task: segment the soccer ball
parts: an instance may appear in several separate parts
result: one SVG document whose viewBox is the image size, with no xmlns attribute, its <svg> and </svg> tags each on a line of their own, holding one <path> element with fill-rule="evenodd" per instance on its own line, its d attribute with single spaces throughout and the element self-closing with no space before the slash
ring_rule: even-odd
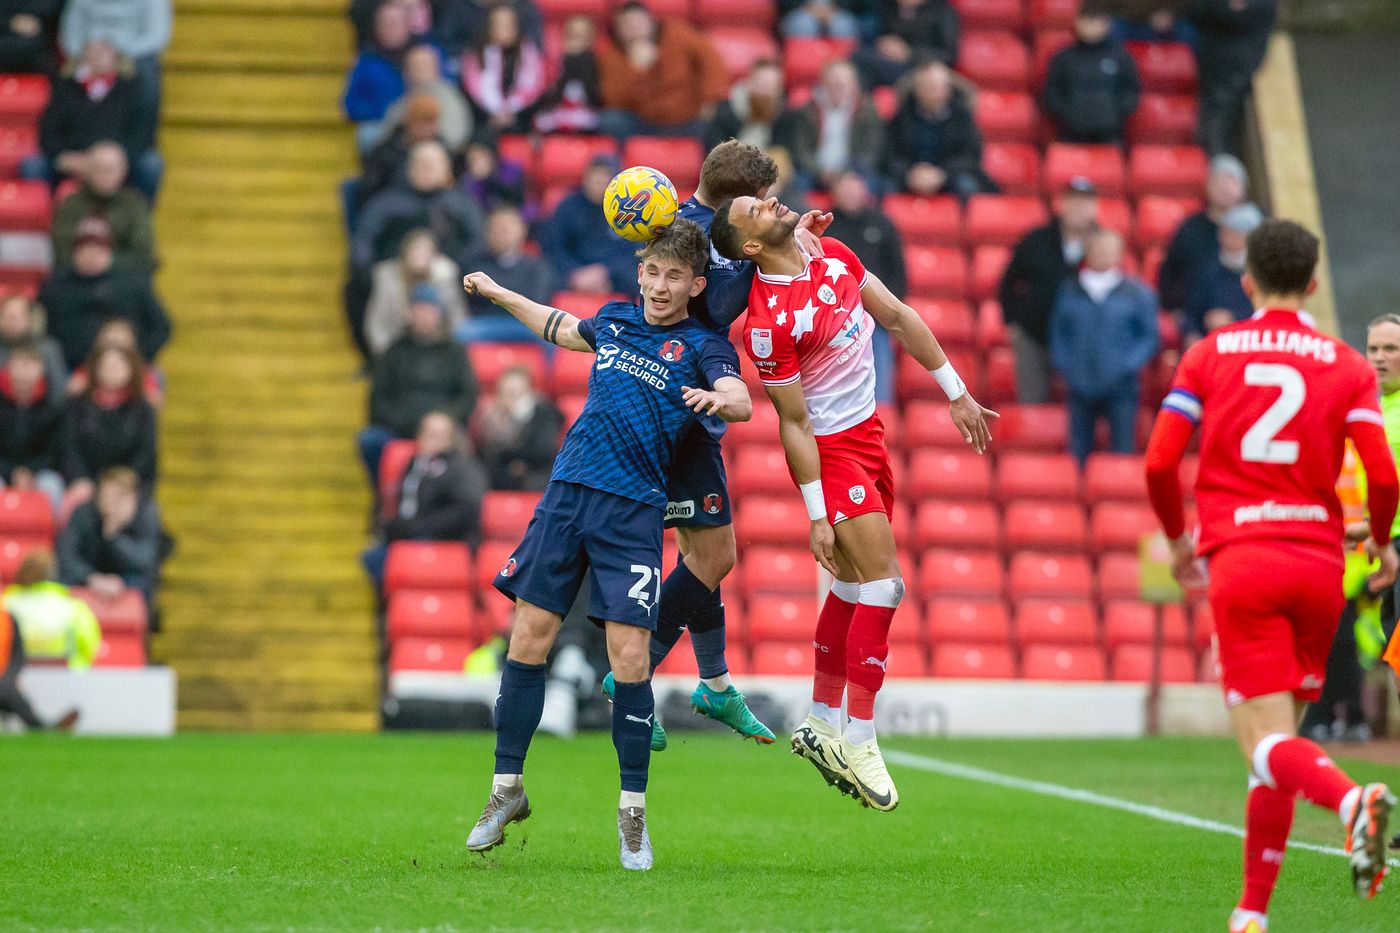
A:
<svg viewBox="0 0 1400 933">
<path fill-rule="evenodd" d="M 660 171 L 646 166 L 633 166 L 623 170 L 611 180 L 604 195 L 602 207 L 609 224 L 621 236 L 629 241 L 648 242 L 675 220 L 679 206 L 678 195 L 672 182 Z"/>
</svg>

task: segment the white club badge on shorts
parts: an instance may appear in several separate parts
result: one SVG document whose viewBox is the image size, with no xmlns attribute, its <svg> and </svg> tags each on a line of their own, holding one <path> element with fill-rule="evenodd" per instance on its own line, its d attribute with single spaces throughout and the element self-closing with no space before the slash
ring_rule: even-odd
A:
<svg viewBox="0 0 1400 933">
<path fill-rule="evenodd" d="M 818 291 L 818 297 L 821 302 L 828 304 L 835 304 L 837 301 L 837 296 L 833 288 L 827 284 L 823 284 Z"/>
<path fill-rule="evenodd" d="M 766 359 L 771 356 L 773 349 L 771 329 L 763 329 L 753 328 L 750 333 L 752 350 L 755 357 L 761 359 Z"/>
<path fill-rule="evenodd" d="M 848 495 L 852 503 L 859 505 L 863 503 L 866 497 L 866 491 L 864 485 L 854 485 L 848 491 Z"/>
</svg>

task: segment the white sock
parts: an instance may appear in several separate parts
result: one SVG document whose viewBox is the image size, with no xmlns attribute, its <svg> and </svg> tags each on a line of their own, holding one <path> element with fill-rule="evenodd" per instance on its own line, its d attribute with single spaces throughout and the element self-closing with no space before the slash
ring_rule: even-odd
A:
<svg viewBox="0 0 1400 933">
<path fill-rule="evenodd" d="M 1242 927 L 1251 920 L 1256 920 L 1265 931 L 1268 927 L 1267 918 L 1265 914 L 1253 911 L 1248 911 L 1237 908 L 1232 913 L 1230 920 L 1230 927 L 1235 928 Z"/>
<path fill-rule="evenodd" d="M 1359 785 L 1346 793 L 1338 810 L 1338 814 L 1344 827 L 1348 826 L 1352 816 L 1358 804 L 1363 788 Z"/>
<path fill-rule="evenodd" d="M 493 775 L 493 788 L 497 786 L 515 787 L 521 785 L 522 776 L 519 774 L 500 774 L 498 773 Z"/>
<path fill-rule="evenodd" d="M 848 741 L 852 744 L 862 744 L 876 738 L 875 727 L 872 719 L 868 720 L 864 719 L 851 718 L 848 723 L 845 734 Z"/>
<path fill-rule="evenodd" d="M 825 722 L 839 733 L 841 726 L 841 712 L 839 708 L 834 708 L 825 703 L 813 701 L 811 709 L 811 715 Z"/>
<path fill-rule="evenodd" d="M 622 790 L 620 796 L 619 809 L 625 809 L 632 808 L 645 809 L 645 792 L 633 792 Z"/>
<path fill-rule="evenodd" d="M 702 682 L 711 689 L 717 692 L 723 692 L 731 686 L 732 682 L 728 672 L 714 677 L 706 678 L 702 678 Z"/>
</svg>

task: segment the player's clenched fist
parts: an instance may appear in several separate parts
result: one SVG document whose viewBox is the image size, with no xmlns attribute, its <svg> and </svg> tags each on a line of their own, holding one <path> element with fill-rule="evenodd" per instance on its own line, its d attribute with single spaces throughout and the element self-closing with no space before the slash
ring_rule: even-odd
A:
<svg viewBox="0 0 1400 933">
<path fill-rule="evenodd" d="M 965 393 L 950 403 L 950 411 L 953 422 L 964 438 L 980 454 L 984 452 L 991 440 L 991 433 L 986 419 L 999 417 L 998 413 L 982 406 L 975 401 L 969 393 Z"/>
<path fill-rule="evenodd" d="M 469 273 L 463 278 L 463 286 L 467 294 L 478 294 L 490 301 L 503 290 L 487 273 L 477 271 Z"/>
</svg>

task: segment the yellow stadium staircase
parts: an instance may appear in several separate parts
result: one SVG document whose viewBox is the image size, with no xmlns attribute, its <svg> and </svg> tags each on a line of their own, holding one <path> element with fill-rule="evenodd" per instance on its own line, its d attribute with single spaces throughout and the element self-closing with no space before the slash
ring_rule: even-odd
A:
<svg viewBox="0 0 1400 933">
<path fill-rule="evenodd" d="M 162 265 L 157 284 L 175 320 L 175 338 L 160 362 L 169 382 L 161 430 L 160 503 L 179 548 L 167 567 L 161 599 L 165 629 L 154 642 L 154 656 L 177 669 L 181 729 L 362 730 L 377 727 L 378 677 L 370 592 L 357 561 L 370 509 L 366 480 L 354 452 L 353 435 L 365 416 L 365 384 L 353 377 L 358 364 L 343 327 L 339 296 L 346 246 L 335 190 L 355 166 L 352 133 L 340 117 L 339 100 L 353 45 L 343 0 L 176 0 L 174 38 L 166 59 L 164 109 L 160 145 L 168 166 L 155 220 Z"/>
</svg>

